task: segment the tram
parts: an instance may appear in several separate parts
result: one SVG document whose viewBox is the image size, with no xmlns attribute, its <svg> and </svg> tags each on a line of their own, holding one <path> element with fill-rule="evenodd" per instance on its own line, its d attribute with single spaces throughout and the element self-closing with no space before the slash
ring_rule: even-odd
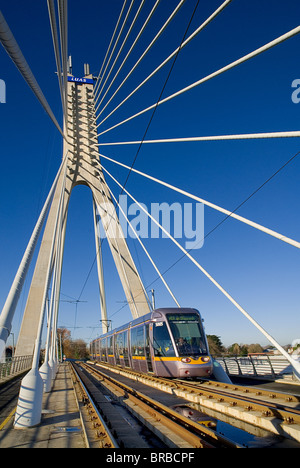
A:
<svg viewBox="0 0 300 468">
<path fill-rule="evenodd" d="M 91 360 L 108 363 L 113 365 L 131 369 L 145 373 L 150 373 L 155 376 L 179 378 L 198 377 L 209 377 L 213 371 L 213 362 L 210 355 L 200 313 L 196 309 L 188 308 L 161 308 L 132 321 L 97 338 L 90 343 L 90 352 Z"/>
</svg>

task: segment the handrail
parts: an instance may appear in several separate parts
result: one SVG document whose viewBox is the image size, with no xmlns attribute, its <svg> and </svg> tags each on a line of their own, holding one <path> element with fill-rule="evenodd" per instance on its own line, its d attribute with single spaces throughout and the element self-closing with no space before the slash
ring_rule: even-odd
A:
<svg viewBox="0 0 300 468">
<path fill-rule="evenodd" d="M 31 354 L 26 356 L 20 356 L 9 358 L 5 358 L 0 364 L 0 382 L 8 380 L 30 369 L 32 365 L 32 360 L 33 356 Z"/>
</svg>

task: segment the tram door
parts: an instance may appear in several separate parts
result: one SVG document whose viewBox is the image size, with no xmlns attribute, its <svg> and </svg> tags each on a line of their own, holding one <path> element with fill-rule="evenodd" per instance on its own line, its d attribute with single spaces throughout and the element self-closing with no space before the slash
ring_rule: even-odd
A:
<svg viewBox="0 0 300 468">
<path fill-rule="evenodd" d="M 128 330 L 123 333 L 123 340 L 124 346 L 123 351 L 124 359 L 124 363 L 126 367 L 130 367 L 129 360 L 129 356 L 128 339 Z"/>
<path fill-rule="evenodd" d="M 145 344 L 146 360 L 149 372 L 153 372 L 152 360 L 151 356 L 150 345 L 149 324 L 146 324 L 145 330 L 146 328 Z"/>
</svg>

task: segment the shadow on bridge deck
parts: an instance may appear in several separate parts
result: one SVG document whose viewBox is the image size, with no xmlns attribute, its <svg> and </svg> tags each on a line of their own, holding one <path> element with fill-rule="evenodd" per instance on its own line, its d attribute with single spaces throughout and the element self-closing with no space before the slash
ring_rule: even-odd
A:
<svg viewBox="0 0 300 468">
<path fill-rule="evenodd" d="M 14 429 L 13 425 L 14 417 L 9 419 L 0 432 L 0 448 L 86 448 L 79 412 L 74 392 L 68 364 L 62 362 L 59 367 L 51 392 L 43 395 L 43 406 L 41 423 L 37 427 L 22 429 Z"/>
</svg>

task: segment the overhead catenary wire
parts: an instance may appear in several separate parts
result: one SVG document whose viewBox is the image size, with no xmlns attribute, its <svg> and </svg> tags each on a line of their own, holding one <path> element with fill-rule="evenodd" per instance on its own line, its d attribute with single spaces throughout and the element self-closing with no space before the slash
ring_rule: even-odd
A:
<svg viewBox="0 0 300 468">
<path fill-rule="evenodd" d="M 160 70 L 178 53 L 179 47 L 178 47 L 147 77 L 120 103 L 99 123 L 98 127 L 101 125 L 112 115 L 131 97 L 145 84 Z M 231 0 L 226 0 L 216 11 L 194 31 L 180 46 L 181 50 L 193 39 L 212 21 L 233 1 Z M 98 116 L 99 118 L 109 104 L 126 81 L 144 56 L 146 51 L 141 58 L 126 77 L 110 99 L 101 110 Z M 149 49 L 152 44 L 151 43 L 147 50 Z M 154 44 L 156 37 L 153 41 Z M 167 24 L 163 27 L 165 28 Z"/>
<path fill-rule="evenodd" d="M 269 42 L 263 46 L 258 48 L 250 53 L 245 55 L 239 59 L 234 61 L 227 65 L 214 72 L 199 80 L 184 88 L 161 100 L 158 105 L 163 104 L 175 98 L 213 78 L 241 64 L 266 51 L 292 37 L 300 33 L 300 26 L 299 26 L 282 35 L 274 40 Z M 99 137 L 104 134 L 120 126 L 145 113 L 151 110 L 157 106 L 157 103 L 152 105 L 133 115 L 109 128 L 98 134 Z"/>
<path fill-rule="evenodd" d="M 8 54 L 27 83 L 46 112 L 52 121 L 63 137 L 65 136 L 53 113 L 45 97 L 24 56 L 5 19 L 1 11 L 0 12 L 0 41 Z"/>
</svg>

